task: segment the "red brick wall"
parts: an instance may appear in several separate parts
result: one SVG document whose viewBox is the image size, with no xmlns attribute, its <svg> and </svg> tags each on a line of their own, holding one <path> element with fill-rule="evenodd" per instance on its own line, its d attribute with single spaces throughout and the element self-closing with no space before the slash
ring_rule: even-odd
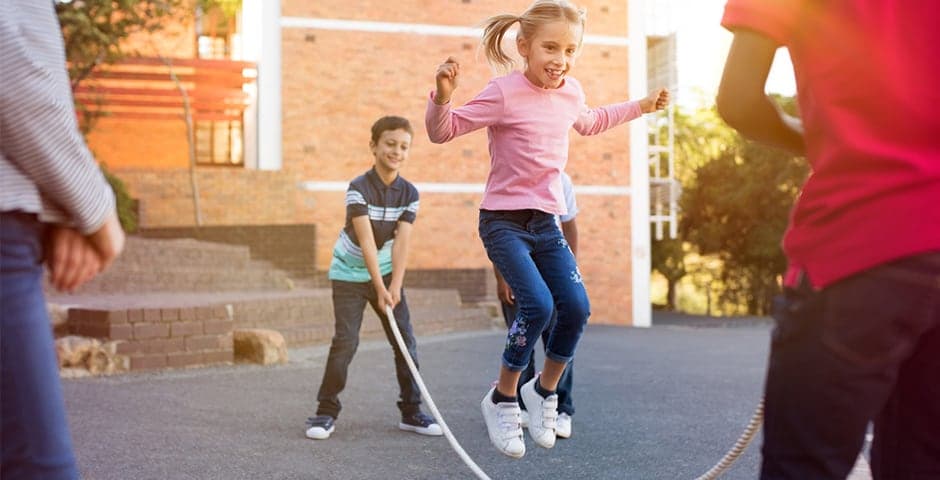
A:
<svg viewBox="0 0 940 480">
<path fill-rule="evenodd" d="M 244 225 L 307 223 L 296 215 L 300 192 L 293 177 L 285 172 L 260 171 L 223 167 L 198 167 L 196 176 L 200 195 L 200 208 L 204 225 Z M 115 173 L 126 182 L 133 197 L 140 199 L 140 223 L 142 227 L 185 226 L 194 225 L 194 212 L 189 169 L 170 170 L 114 168 Z"/>
<path fill-rule="evenodd" d="M 327 269 L 333 244 L 344 220 L 343 192 L 306 192 L 298 186 L 303 181 L 345 182 L 369 169 L 372 161 L 368 147 L 370 126 L 377 117 L 393 113 L 410 118 L 415 128 L 413 151 L 401 174 L 415 183 L 484 183 L 489 167 L 485 131 L 476 132 L 442 146 L 429 143 L 422 120 L 436 65 L 452 54 L 462 62 L 462 78 L 453 100 L 458 105 L 475 96 L 493 74 L 483 58 L 477 54 L 478 38 L 287 28 L 282 29 L 283 168 L 279 173 L 238 169 L 200 168 L 198 176 L 205 222 L 210 225 L 316 223 L 317 268 Z M 193 216 L 184 144 L 170 138 L 182 139 L 182 122 L 178 125 L 147 126 L 134 133 L 120 133 L 120 125 L 108 124 L 92 137 L 92 145 L 141 201 L 143 227 L 191 225 Z M 580 196 L 581 267 L 593 304 L 592 322 L 630 324 L 630 204 L 628 196 Z M 422 193 L 422 206 L 415 228 L 409 267 L 416 269 L 480 268 L 490 266 L 475 231 L 480 194 Z M 282 0 L 283 16 L 476 27 L 488 15 L 504 12 L 521 13 L 530 1 L 454 0 L 435 2 L 367 2 Z M 629 131 L 623 126 L 596 137 L 583 138 L 573 133 L 568 170 L 577 185 L 629 186 Z M 628 98 L 628 47 L 587 45 L 572 73 L 584 86 L 589 105 L 600 105 Z M 579 2 L 588 9 L 587 34 L 627 37 L 626 2 L 593 1 Z"/>
<path fill-rule="evenodd" d="M 370 124 L 381 115 L 396 114 L 410 118 L 416 130 L 411 155 L 401 173 L 414 183 L 484 183 L 489 168 L 486 135 L 482 130 L 443 145 L 429 144 L 423 124 L 424 109 L 436 66 L 451 54 L 462 63 L 462 79 L 452 101 L 458 105 L 472 98 L 492 76 L 491 69 L 477 53 L 478 38 L 286 28 L 283 32 L 283 64 L 290 66 L 283 77 L 284 139 L 284 167 L 310 181 L 345 181 L 365 171 L 372 164 L 368 146 Z M 579 200 L 582 212 L 578 219 L 581 230 L 581 269 L 593 303 L 592 321 L 600 323 L 631 323 L 629 196 L 582 196 Z M 489 265 L 475 228 L 480 195 L 423 192 L 419 219 L 415 226 L 410 266 L 417 269 L 478 268 Z M 380 1 L 371 6 L 339 1 L 304 2 L 298 0 L 282 2 L 283 16 L 462 26 L 475 26 L 487 16 L 505 11 L 521 13 L 529 1 L 498 2 L 494 1 L 399 2 L 392 6 Z M 584 138 L 572 133 L 569 172 L 577 185 L 629 185 L 629 131 L 625 126 L 596 137 Z M 587 45 L 572 74 L 584 85 L 589 105 L 598 105 L 627 99 L 628 87 L 627 47 Z M 342 192 L 306 192 L 298 210 L 301 217 L 318 225 L 317 256 L 320 269 L 328 266 L 331 249 L 342 223 Z M 588 10 L 588 34 L 626 37 L 626 2 L 583 2 Z"/>
</svg>

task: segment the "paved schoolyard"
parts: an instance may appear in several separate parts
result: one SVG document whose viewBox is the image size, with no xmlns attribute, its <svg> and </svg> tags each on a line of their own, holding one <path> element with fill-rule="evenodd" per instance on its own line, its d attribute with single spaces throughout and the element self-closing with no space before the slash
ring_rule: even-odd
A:
<svg viewBox="0 0 940 480">
<path fill-rule="evenodd" d="M 310 415 L 325 359 L 326 347 L 291 350 L 291 364 L 278 367 L 234 366 L 65 381 L 65 393 L 78 457 L 85 479 L 451 479 L 474 478 L 442 437 L 428 438 L 397 430 L 396 390 L 390 347 L 384 342 L 363 343 L 351 367 L 349 384 L 342 397 L 345 407 L 331 440 L 315 441 L 304 438 L 304 420 Z M 688 479 L 703 473 L 731 446 L 750 416 L 760 395 L 770 325 L 763 321 L 722 328 L 691 328 L 680 323 L 646 329 L 589 326 L 575 362 L 575 417 L 573 437 L 546 451 L 527 440 L 528 454 L 519 461 L 501 455 L 488 443 L 478 404 L 495 375 L 503 333 L 492 331 L 419 338 L 419 356 L 425 380 L 446 421 L 466 450 L 492 478 L 653 479 Z M 758 459 L 756 442 L 723 479 L 756 478 Z"/>
</svg>

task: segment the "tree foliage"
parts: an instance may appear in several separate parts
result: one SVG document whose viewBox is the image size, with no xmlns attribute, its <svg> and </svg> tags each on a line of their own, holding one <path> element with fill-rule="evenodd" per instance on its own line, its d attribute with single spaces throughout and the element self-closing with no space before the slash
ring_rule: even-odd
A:
<svg viewBox="0 0 940 480">
<path fill-rule="evenodd" d="M 693 244 L 701 255 L 717 255 L 723 262 L 721 278 L 725 285 L 724 298 L 746 306 L 750 314 L 768 314 L 773 297 L 779 289 L 778 280 L 786 268 L 786 261 L 780 245 L 793 203 L 808 173 L 808 167 L 804 159 L 785 151 L 748 141 L 733 132 L 730 144 L 695 170 L 694 179 L 686 186 L 681 202 L 683 213 L 680 229 L 685 239 Z M 778 99 L 785 109 L 794 111 L 794 99 Z"/>
<path fill-rule="evenodd" d="M 772 300 L 779 288 L 778 279 L 787 266 L 780 244 L 793 203 L 809 171 L 805 160 L 783 151 L 745 140 L 719 118 L 715 109 L 711 108 L 676 114 L 676 174 L 683 188 L 680 204 L 679 240 L 653 240 L 652 267 L 668 279 L 670 290 L 674 290 L 674 284 L 690 273 L 687 260 L 690 250 L 700 255 L 719 259 L 721 267 L 716 273 L 720 281 L 719 294 L 723 303 L 741 305 L 751 314 L 767 314 Z M 793 98 L 777 98 L 778 102 L 791 114 L 796 109 Z M 701 284 L 700 289 L 707 290 L 712 288 Z"/>
<path fill-rule="evenodd" d="M 78 0 L 68 2 L 56 1 L 56 10 L 63 34 L 73 89 L 89 76 L 98 66 L 116 62 L 129 53 L 124 41 L 132 35 L 139 32 L 155 32 L 163 27 L 166 17 L 183 4 L 182 0 Z"/>
<path fill-rule="evenodd" d="M 688 273 L 685 259 L 687 253 L 684 248 L 684 243 L 681 238 L 672 239 L 667 236 L 660 240 L 655 239 L 655 233 L 651 231 L 651 269 L 660 273 L 666 280 L 667 284 L 666 303 L 665 307 L 669 310 L 675 310 L 677 306 L 677 285 Z"/>
<path fill-rule="evenodd" d="M 57 16 L 62 30 L 71 83 L 73 90 L 81 85 L 99 67 L 117 62 L 126 56 L 136 54 L 129 39 L 136 34 L 152 34 L 161 30 L 168 24 L 174 22 L 184 22 L 198 10 L 204 12 L 213 12 L 218 22 L 230 23 L 242 5 L 240 0 L 56 0 L 55 5 Z M 119 216 L 124 229 L 129 232 L 136 231 L 138 222 L 135 204 L 123 182 L 114 174 L 103 168 L 104 174 L 115 192 Z M 105 115 L 101 99 L 97 99 L 97 108 L 89 109 L 81 102 L 76 102 L 76 109 L 81 112 L 80 128 L 85 135 L 89 133 L 100 116 Z"/>
<path fill-rule="evenodd" d="M 771 299 L 777 290 L 777 279 L 786 269 L 786 260 L 779 246 L 796 193 L 806 177 L 807 169 L 804 161 L 785 152 L 742 140 L 735 147 L 697 169 L 695 182 L 686 189 L 682 202 L 684 213 L 681 228 L 688 240 L 695 245 L 701 254 L 716 254 L 724 263 L 722 278 L 727 287 L 726 294 L 738 302 L 746 304 L 749 314 L 768 314 Z"/>
<path fill-rule="evenodd" d="M 674 113 L 675 157 L 675 177 L 684 189 L 694 181 L 696 171 L 711 160 L 732 146 L 735 136 L 719 117 L 715 108 L 709 109 L 698 109 L 691 112 L 676 109 Z M 690 273 L 686 258 L 691 250 L 684 234 L 681 230 L 678 239 L 665 238 L 658 240 L 652 235 L 651 242 L 651 269 L 660 273 L 667 281 L 667 309 L 677 308 L 677 284 Z M 662 136 L 667 134 L 666 128 L 661 128 L 655 133 Z M 683 215 L 680 204 L 679 219 Z"/>
</svg>

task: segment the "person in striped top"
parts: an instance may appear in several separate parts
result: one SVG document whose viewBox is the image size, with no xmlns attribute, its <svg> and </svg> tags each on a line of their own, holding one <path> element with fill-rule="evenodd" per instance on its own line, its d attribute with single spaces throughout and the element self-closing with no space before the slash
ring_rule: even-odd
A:
<svg viewBox="0 0 940 480">
<path fill-rule="evenodd" d="M 440 426 L 420 409 L 420 392 L 391 331 L 385 308 L 391 305 L 398 328 L 417 366 L 416 346 L 403 287 L 411 231 L 419 206 L 419 194 L 414 186 L 399 175 L 399 170 L 408 157 L 413 131 L 409 121 L 403 117 L 385 116 L 373 124 L 370 146 L 374 159 L 374 167 L 351 182 L 346 193 L 346 223 L 335 244 L 329 274 L 331 280 L 335 322 L 335 331 L 317 399 L 319 403 L 314 417 L 308 419 L 307 438 L 326 440 L 335 429 L 334 423 L 342 409 L 339 395 L 346 385 L 348 367 L 357 349 L 364 308 L 368 302 L 379 317 L 394 353 L 397 378 L 400 389 L 399 407 L 402 417 L 399 429 L 434 436 L 443 435 Z"/>
<path fill-rule="evenodd" d="M 0 394 L 2 410 L 2 459 L 0 477 L 7 479 L 73 479 L 78 477 L 58 374 L 58 367 L 42 286 L 43 262 L 50 270 L 50 283 L 59 290 L 72 291 L 108 267 L 123 249 L 124 235 L 116 215 L 114 195 L 78 130 L 65 57 L 63 40 L 52 2 L 6 0 L 0 3 L 0 68 L 5 74 L 0 94 L 0 314 Z"/>
</svg>

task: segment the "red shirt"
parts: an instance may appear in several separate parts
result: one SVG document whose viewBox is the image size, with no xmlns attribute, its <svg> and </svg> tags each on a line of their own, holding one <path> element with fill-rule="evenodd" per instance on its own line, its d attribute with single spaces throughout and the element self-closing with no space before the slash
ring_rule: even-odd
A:
<svg viewBox="0 0 940 480">
<path fill-rule="evenodd" d="M 896 259 L 930 251 L 940 251 L 940 30 L 936 2 L 925 0 L 902 2 L 887 0 L 729 0 L 722 23 L 729 30 L 745 29 L 756 31 L 788 48 L 793 61 L 808 158 L 813 171 L 797 200 L 783 245 L 791 264 L 804 270 L 818 289 L 850 275 Z"/>
</svg>

